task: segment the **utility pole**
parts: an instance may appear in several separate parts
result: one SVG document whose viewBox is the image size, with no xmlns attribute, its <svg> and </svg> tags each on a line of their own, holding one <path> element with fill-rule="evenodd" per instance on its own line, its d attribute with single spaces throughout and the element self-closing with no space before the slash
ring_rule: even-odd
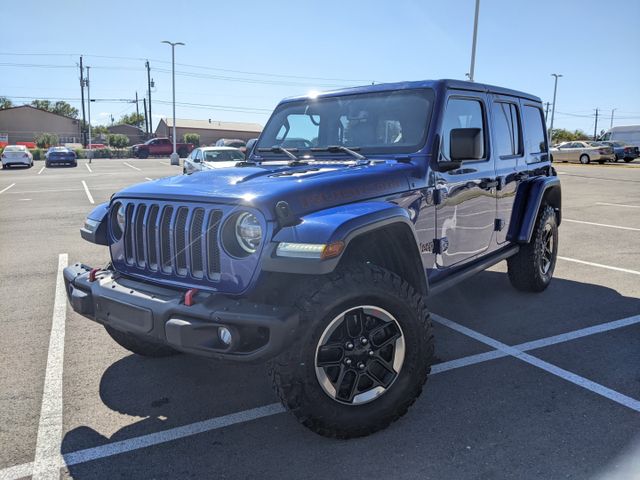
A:
<svg viewBox="0 0 640 480">
<path fill-rule="evenodd" d="M 152 120 L 151 103 L 151 95 L 152 81 L 150 75 L 150 65 L 148 60 L 147 59 L 146 63 L 148 86 L 148 97 L 149 101 L 148 108 L 149 115 L 148 113 L 149 132 L 150 134 L 153 127 Z"/>
<path fill-rule="evenodd" d="M 135 93 L 136 112 L 137 116 L 139 116 L 139 108 L 138 101 L 139 103 L 138 97 L 137 90 Z"/>
<path fill-rule="evenodd" d="M 548 117 L 550 102 L 546 102 L 545 105 L 546 105 L 545 116 L 545 121 L 548 121 Z"/>
<path fill-rule="evenodd" d="M 474 25 L 472 47 L 471 62 L 469 74 L 469 81 L 473 82 L 474 80 L 475 61 L 476 53 L 478 22 L 480 4 L 480 0 L 476 0 L 475 9 Z"/>
<path fill-rule="evenodd" d="M 90 79 L 89 81 L 90 73 L 90 68 L 91 67 L 87 66 L 87 76 L 86 80 L 87 92 L 88 116 L 88 128 L 89 138 L 88 142 L 89 150 L 89 163 L 91 163 L 93 154 L 92 153 L 92 139 L 91 120 L 91 116 L 90 112 L 91 110 L 90 105 L 91 101 L 90 96 Z"/>
<path fill-rule="evenodd" d="M 86 146 L 86 127 L 85 110 L 84 93 L 83 60 L 82 54 L 80 57 L 79 69 L 80 67 L 80 78 L 81 94 L 82 116 L 82 121 L 81 134 L 82 142 L 83 146 Z"/>
<path fill-rule="evenodd" d="M 617 108 L 613 108 L 611 112 L 611 117 L 610 128 L 612 128 L 613 127 L 614 113 L 616 109 Z"/>
<path fill-rule="evenodd" d="M 554 86 L 554 91 L 552 105 L 551 122 L 548 137 L 549 135 L 549 144 L 553 143 L 552 142 L 553 129 L 555 109 L 556 105 L 556 100 L 557 88 L 558 78 L 562 77 L 564 75 L 554 73 L 550 75 L 555 77 Z"/>
<path fill-rule="evenodd" d="M 179 165 L 179 157 L 176 151 L 176 126 L 175 103 L 175 46 L 181 45 L 184 46 L 185 44 L 181 42 L 171 42 L 166 40 L 161 43 L 165 43 L 171 46 L 172 52 L 172 82 L 173 102 L 172 100 L 173 108 L 173 152 L 171 156 L 171 165 Z"/>
<path fill-rule="evenodd" d="M 594 130 L 593 141 L 596 141 L 597 137 L 597 133 L 598 117 L 598 108 L 596 108 L 595 111 L 595 123 Z"/>
<path fill-rule="evenodd" d="M 149 128 L 147 116 L 147 108 L 146 97 L 144 97 L 143 100 L 144 115 L 145 123 L 145 131 L 148 136 L 149 134 Z"/>
</svg>

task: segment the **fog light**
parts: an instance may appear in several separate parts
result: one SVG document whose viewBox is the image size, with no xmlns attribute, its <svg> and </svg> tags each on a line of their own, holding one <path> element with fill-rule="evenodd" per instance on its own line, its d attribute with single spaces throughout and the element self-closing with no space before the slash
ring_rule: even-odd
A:
<svg viewBox="0 0 640 480">
<path fill-rule="evenodd" d="M 222 343 L 223 343 L 228 346 L 231 345 L 232 341 L 232 335 L 230 331 L 230 330 L 225 327 L 219 327 L 218 330 L 218 336 Z"/>
</svg>

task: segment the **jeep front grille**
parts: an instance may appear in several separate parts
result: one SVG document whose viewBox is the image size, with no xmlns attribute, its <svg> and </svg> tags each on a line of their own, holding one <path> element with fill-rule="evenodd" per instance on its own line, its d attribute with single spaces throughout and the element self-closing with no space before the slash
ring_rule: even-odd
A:
<svg viewBox="0 0 640 480">
<path fill-rule="evenodd" d="M 142 270 L 198 279 L 220 280 L 220 250 L 218 239 L 218 231 L 222 216 L 222 211 L 205 207 L 175 206 L 163 204 L 135 202 L 125 202 L 126 221 L 124 234 L 124 260 L 127 265 Z"/>
</svg>

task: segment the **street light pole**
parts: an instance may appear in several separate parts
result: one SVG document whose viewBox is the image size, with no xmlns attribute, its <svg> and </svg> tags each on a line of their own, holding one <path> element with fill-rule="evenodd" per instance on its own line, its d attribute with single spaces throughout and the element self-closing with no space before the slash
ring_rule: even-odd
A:
<svg viewBox="0 0 640 480">
<path fill-rule="evenodd" d="M 89 163 L 91 163 L 93 154 L 92 153 L 92 138 L 91 115 L 91 108 L 90 103 L 91 105 L 90 88 L 90 67 L 88 66 L 86 67 L 87 71 L 86 81 L 87 91 L 88 117 L 88 127 L 89 143 L 88 141 L 89 150 L 88 155 L 89 159 Z"/>
<path fill-rule="evenodd" d="M 184 46 L 185 44 L 181 42 L 171 42 L 166 40 L 161 42 L 171 45 L 172 51 L 172 76 L 173 104 L 173 152 L 171 155 L 171 165 L 179 165 L 179 157 L 176 150 L 176 126 L 175 103 L 175 46 L 180 45 Z"/>
<path fill-rule="evenodd" d="M 469 81 L 473 82 L 474 80 L 475 60 L 477 39 L 478 21 L 480 4 L 480 0 L 476 0 L 475 10 L 474 25 L 472 47 L 471 62 L 469 74 Z"/>
<path fill-rule="evenodd" d="M 616 109 L 617 108 L 613 108 L 611 112 L 611 116 L 610 127 L 611 128 L 613 127 L 614 113 Z"/>
<path fill-rule="evenodd" d="M 552 143 L 552 139 L 554 119 L 555 110 L 556 104 L 556 100 L 557 88 L 558 78 L 562 77 L 564 75 L 554 73 L 550 75 L 555 77 L 554 84 L 554 90 L 552 106 L 551 120 L 550 124 L 549 135 L 549 143 L 551 144 Z"/>
</svg>

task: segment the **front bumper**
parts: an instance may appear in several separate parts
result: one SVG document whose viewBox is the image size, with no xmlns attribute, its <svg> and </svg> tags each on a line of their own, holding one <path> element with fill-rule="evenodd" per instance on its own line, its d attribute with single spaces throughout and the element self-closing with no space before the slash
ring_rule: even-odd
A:
<svg viewBox="0 0 640 480">
<path fill-rule="evenodd" d="M 67 295 L 73 310 L 87 318 L 107 326 L 143 337 L 147 340 L 163 343 L 181 351 L 207 357 L 240 361 L 254 361 L 268 359 L 280 353 L 294 338 L 299 322 L 298 314 L 294 309 L 252 302 L 246 299 L 232 299 L 219 294 L 200 292 L 193 295 L 194 303 L 190 306 L 185 305 L 185 291 L 152 285 L 125 277 L 113 271 L 103 270 L 95 274 L 95 280 L 91 282 L 90 267 L 80 264 L 75 264 L 64 269 L 64 278 Z M 218 333 L 219 327 L 226 327 L 231 333 L 231 344 L 226 346 L 220 339 Z"/>
</svg>

